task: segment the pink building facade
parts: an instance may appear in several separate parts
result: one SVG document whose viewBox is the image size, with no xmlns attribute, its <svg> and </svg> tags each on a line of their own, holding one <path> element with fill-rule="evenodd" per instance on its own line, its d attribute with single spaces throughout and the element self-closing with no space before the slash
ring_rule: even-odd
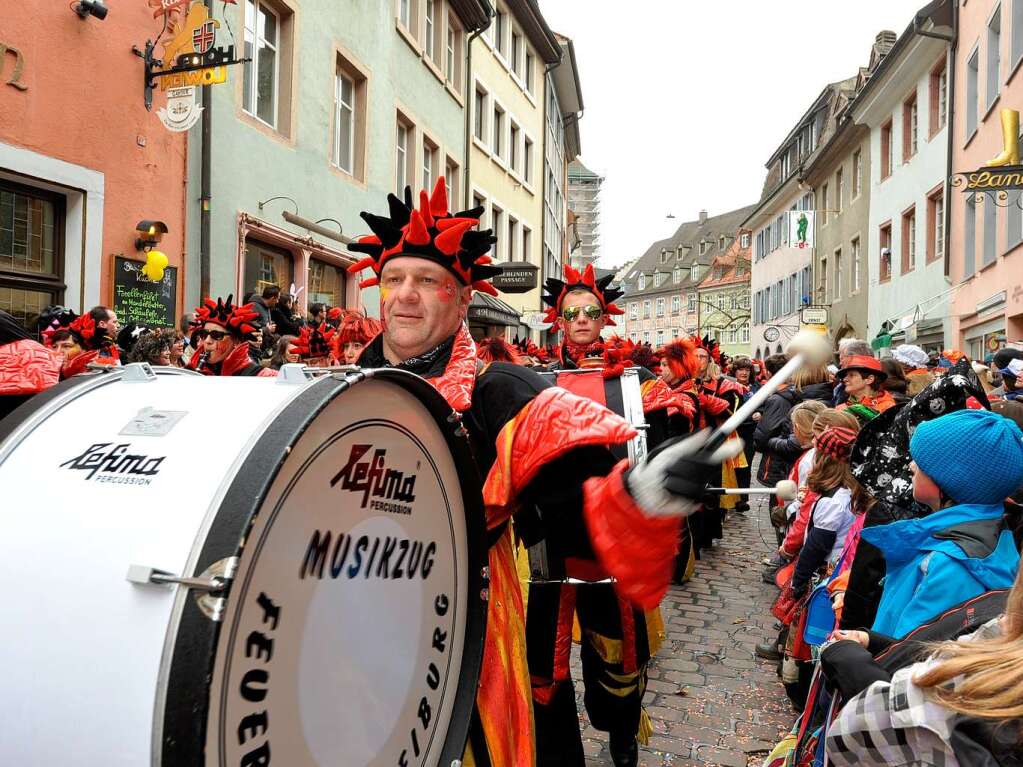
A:
<svg viewBox="0 0 1023 767">
<path fill-rule="evenodd" d="M 961 349 L 974 359 L 982 359 L 1007 343 L 1023 339 L 1023 216 L 1021 192 L 1010 192 L 1007 199 L 997 199 L 994 193 L 980 194 L 964 193 L 954 186 L 949 191 L 950 216 L 949 271 L 952 288 L 951 317 L 949 346 Z M 958 39 L 955 60 L 951 174 L 978 170 L 1003 150 L 1002 109 L 1023 109 L 1023 0 L 973 0 L 960 4 Z M 1010 130 L 1018 135 L 1018 121 Z"/>
</svg>

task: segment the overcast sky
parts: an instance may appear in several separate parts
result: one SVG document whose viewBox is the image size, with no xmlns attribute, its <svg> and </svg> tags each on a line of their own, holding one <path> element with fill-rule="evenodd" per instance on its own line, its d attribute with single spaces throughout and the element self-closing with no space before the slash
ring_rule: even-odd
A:
<svg viewBox="0 0 1023 767">
<path fill-rule="evenodd" d="M 585 109 L 581 124 L 582 161 L 603 177 L 601 226 L 601 266 L 616 266 L 642 254 L 652 241 L 670 236 L 681 222 L 695 219 L 702 208 L 714 215 L 757 202 L 763 184 L 766 161 L 827 83 L 850 77 L 867 64 L 873 39 L 882 28 L 902 33 L 926 0 L 816 0 L 794 3 L 783 0 L 634 0 L 624 5 L 606 0 L 540 0 L 541 9 L 552 29 L 574 40 Z"/>
</svg>

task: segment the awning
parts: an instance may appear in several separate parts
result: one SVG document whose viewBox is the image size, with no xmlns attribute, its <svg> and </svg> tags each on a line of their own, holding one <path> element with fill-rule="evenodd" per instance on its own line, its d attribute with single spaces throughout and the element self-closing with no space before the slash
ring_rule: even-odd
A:
<svg viewBox="0 0 1023 767">
<path fill-rule="evenodd" d="M 486 293 L 476 292 L 473 297 L 468 308 L 468 320 L 479 324 L 490 325 L 500 325 L 512 327 L 517 327 L 521 322 L 519 313 L 508 304 Z"/>
</svg>

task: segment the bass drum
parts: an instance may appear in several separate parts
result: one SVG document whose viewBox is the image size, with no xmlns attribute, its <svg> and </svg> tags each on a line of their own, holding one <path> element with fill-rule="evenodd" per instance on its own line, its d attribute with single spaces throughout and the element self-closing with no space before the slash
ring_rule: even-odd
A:
<svg viewBox="0 0 1023 767">
<path fill-rule="evenodd" d="M 166 368 L 131 365 L 65 382 L 23 405 L 0 423 L 0 577 L 5 593 L 0 665 L 4 672 L 0 763 L 108 765 L 270 765 L 343 765 L 353 767 L 450 764 L 462 756 L 478 683 L 486 616 L 486 543 L 479 481 L 460 420 L 430 385 L 412 374 L 389 370 L 332 373 L 310 380 L 299 366 L 287 366 L 277 378 L 208 378 Z"/>
</svg>

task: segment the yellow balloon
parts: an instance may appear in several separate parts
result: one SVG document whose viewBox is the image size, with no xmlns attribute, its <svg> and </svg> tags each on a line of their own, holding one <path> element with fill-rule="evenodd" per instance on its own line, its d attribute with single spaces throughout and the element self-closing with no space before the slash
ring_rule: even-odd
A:
<svg viewBox="0 0 1023 767">
<path fill-rule="evenodd" d="M 151 277 L 150 277 L 153 282 L 162 282 L 164 275 L 164 269 L 154 269 L 151 273 Z"/>
<path fill-rule="evenodd" d="M 157 251 L 151 251 L 150 256 L 152 258 L 152 262 L 155 267 L 162 270 L 168 266 L 169 262 L 168 257 L 163 252 Z"/>
</svg>

